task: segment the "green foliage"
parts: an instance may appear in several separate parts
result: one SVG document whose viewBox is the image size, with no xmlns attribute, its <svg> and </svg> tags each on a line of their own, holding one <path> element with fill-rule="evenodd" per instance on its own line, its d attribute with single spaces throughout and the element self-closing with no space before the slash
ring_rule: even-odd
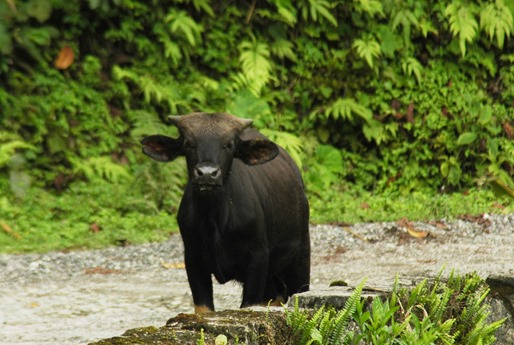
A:
<svg viewBox="0 0 514 345">
<path fill-rule="evenodd" d="M 458 193 L 447 194 L 424 190 L 403 194 L 396 192 L 387 192 L 376 194 L 351 188 L 332 188 L 327 189 L 322 193 L 309 192 L 309 197 L 311 209 L 311 222 L 317 224 L 340 222 L 353 224 L 362 222 L 395 221 L 404 217 L 410 220 L 454 219 L 460 215 L 477 215 L 487 213 L 503 213 L 508 214 L 514 211 L 511 200 L 511 195 L 498 196 L 490 190 L 472 190 L 464 194 Z"/>
<path fill-rule="evenodd" d="M 488 35 L 490 40 L 493 40 L 496 36 L 496 41 L 499 48 L 503 50 L 505 39 L 510 37 L 511 30 L 513 29 L 513 18 L 510 9 L 505 5 L 503 0 L 497 0 L 493 3 L 488 3 L 481 12 L 480 17 L 480 26 Z"/>
<path fill-rule="evenodd" d="M 364 281 L 356 287 L 352 295 L 346 300 L 344 308 L 336 312 L 333 308 L 327 308 L 323 307 L 319 309 L 310 317 L 305 313 L 300 311 L 298 305 L 298 299 L 295 300 L 294 312 L 286 311 L 286 321 L 289 326 L 293 328 L 298 337 L 296 344 L 328 344 L 332 345 L 347 344 L 354 340 L 355 336 L 354 332 L 348 332 L 347 328 L 357 310 L 362 307 L 361 295 L 365 281 Z"/>
<path fill-rule="evenodd" d="M 24 149 L 33 149 L 33 146 L 30 145 L 22 140 L 16 135 L 5 132 L 0 131 L 0 168 L 7 165 L 12 156 L 19 150 Z"/>
<path fill-rule="evenodd" d="M 381 53 L 380 46 L 378 42 L 373 38 L 369 38 L 367 39 L 358 39 L 354 41 L 353 46 L 356 50 L 359 57 L 363 58 L 372 69 L 373 66 L 373 60 L 379 57 Z"/>
<path fill-rule="evenodd" d="M 239 58 L 243 72 L 243 75 L 239 74 L 235 77 L 241 79 L 242 86 L 247 86 L 256 96 L 260 95 L 262 89 L 270 79 L 271 65 L 269 59 L 270 53 L 268 45 L 265 43 L 259 42 L 255 39 L 251 41 L 245 41 L 240 44 L 239 48 L 241 52 L 240 58 Z"/>
<path fill-rule="evenodd" d="M 368 308 L 361 297 L 364 281 L 360 284 L 346 302 L 344 308 L 336 312 L 333 308 L 322 307 L 310 315 L 306 312 L 299 309 L 297 299 L 293 311 L 286 311 L 286 321 L 293 329 L 297 337 L 297 344 L 397 344 L 414 344 L 425 345 L 437 343 L 448 344 L 492 344 L 495 340 L 494 333 L 505 320 L 501 320 L 488 324 L 484 322 L 489 314 L 489 306 L 483 302 L 490 290 L 483 280 L 476 274 L 456 275 L 452 272 L 447 282 L 438 277 L 432 284 L 425 280 L 412 289 L 402 288 L 396 285 L 390 297 L 384 300 L 375 297 Z M 348 327 L 351 321 L 353 327 Z"/>
<path fill-rule="evenodd" d="M 135 167 L 134 178 L 121 184 L 100 181 L 97 177 L 94 183 L 76 182 L 59 195 L 34 188 L 23 186 L 24 175 L 13 169 L 9 179 L 0 179 L 0 223 L 8 225 L 17 236 L 0 227 L 0 252 L 14 253 L 27 252 L 45 252 L 51 250 L 65 250 L 81 248 L 97 248 L 113 245 L 167 240 L 169 234 L 178 230 L 174 215 L 179 205 L 185 172 L 184 159 L 178 159 L 172 164 L 164 165 L 154 161 L 149 167 L 144 164 Z M 349 223 L 379 221 L 395 221 L 402 218 L 411 220 L 452 219 L 462 214 L 479 214 L 497 212 L 513 213 L 512 207 L 498 209 L 498 198 L 490 191 L 472 191 L 467 195 L 454 193 L 450 194 L 413 193 L 405 195 L 391 194 L 374 195 L 365 191 L 327 188 L 323 194 L 311 193 L 309 197 L 311 205 L 311 223 Z M 315 177 L 318 172 L 308 172 L 308 183 L 313 185 L 310 179 Z M 92 231 L 93 223 L 101 227 L 99 232 Z M 18 194 L 8 192 L 15 185 Z M 322 179 L 320 183 L 328 183 Z"/>
<path fill-rule="evenodd" d="M 126 200 L 136 211 L 146 206 L 159 211 L 177 202 L 186 178 L 181 161 L 158 167 L 140 154 L 139 140 L 146 135 L 158 133 L 178 134 L 164 124 L 166 115 L 200 111 L 226 111 L 253 119 L 256 126 L 289 151 L 303 171 L 309 192 L 319 204 L 328 190 L 354 185 L 354 189 L 368 193 L 382 192 L 403 195 L 415 191 L 464 191 L 477 186 L 514 196 L 514 115 L 511 105 L 514 101 L 514 53 L 511 41 L 513 4 L 510 0 L 424 2 L 412 0 L 387 1 L 357 0 L 349 2 L 313 0 L 271 0 L 259 2 L 217 2 L 210 0 L 153 1 L 131 0 L 73 2 L 58 0 L 34 0 L 22 2 L 0 1 L 0 179 L 17 198 L 24 198 L 33 187 L 62 191 L 83 180 L 93 184 L 101 180 L 133 187 Z M 69 65 L 59 67 L 55 60 L 67 51 Z M 19 164 L 10 164 L 14 156 Z"/>
<path fill-rule="evenodd" d="M 30 189 L 22 200 L 5 197 L 9 185 L 0 183 L 0 223 L 12 230 L 7 232 L 0 228 L 0 247 L 2 253 L 45 252 L 53 250 L 87 249 L 118 245 L 135 244 L 166 240 L 170 234 L 177 231 L 175 217 L 170 214 L 171 206 L 167 204 L 161 208 L 169 211 L 160 211 L 150 199 L 136 198 L 139 204 L 135 205 L 131 202 L 131 191 L 120 185 L 97 181 L 93 184 L 76 183 L 66 193 L 57 196 L 39 189 Z"/>
<path fill-rule="evenodd" d="M 459 46 L 463 57 L 466 55 L 466 43 L 472 43 L 477 34 L 478 28 L 478 23 L 475 18 L 476 6 L 469 6 L 465 3 L 455 2 L 448 5 L 444 13 L 449 19 L 451 33 L 459 38 Z"/>
</svg>

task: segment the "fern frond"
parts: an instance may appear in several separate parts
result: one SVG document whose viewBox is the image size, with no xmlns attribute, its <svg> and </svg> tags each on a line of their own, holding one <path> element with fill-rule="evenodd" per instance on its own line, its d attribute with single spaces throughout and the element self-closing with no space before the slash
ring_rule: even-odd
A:
<svg viewBox="0 0 514 345">
<path fill-rule="evenodd" d="M 360 117 L 366 121 L 371 121 L 372 117 L 372 113 L 370 109 L 358 103 L 354 99 L 348 98 L 338 98 L 336 101 L 327 107 L 324 113 L 327 118 L 331 117 L 334 119 L 338 119 L 340 118 L 349 120 L 353 120 L 353 116 L 354 114 Z"/>
<path fill-rule="evenodd" d="M 334 6 L 331 2 L 324 0 L 308 0 L 309 5 L 308 10 L 312 19 L 316 22 L 318 21 L 318 16 L 324 18 L 328 21 L 334 26 L 337 26 L 337 21 L 330 11 Z M 304 10 L 303 15 L 306 20 L 307 14 L 306 16 L 307 11 Z"/>
<path fill-rule="evenodd" d="M 414 25 L 414 27 L 419 27 L 419 23 L 417 18 L 413 12 L 408 9 L 402 8 L 396 12 L 392 21 L 392 31 L 395 31 L 397 27 L 401 25 L 403 33 L 403 40 L 405 45 L 410 45 L 411 41 L 411 29 Z"/>
<path fill-rule="evenodd" d="M 103 179 L 116 183 L 121 182 L 130 178 L 130 175 L 125 167 L 118 164 L 114 163 L 110 157 L 102 156 L 100 157 L 92 157 L 87 159 L 75 158 L 70 158 L 75 173 L 83 174 L 88 180 Z"/>
<path fill-rule="evenodd" d="M 443 314 L 448 307 L 448 303 L 453 292 L 453 290 L 445 286 L 443 293 L 434 294 L 433 300 L 433 304 L 432 308 L 430 312 L 430 316 L 434 322 L 442 322 Z"/>
<path fill-rule="evenodd" d="M 332 322 L 331 333 L 326 337 L 330 340 L 327 344 L 343 344 L 343 334 L 356 311 L 361 298 L 362 291 L 366 280 L 363 280 L 355 289 L 351 295 L 347 300 L 343 309 L 338 312 Z"/>
<path fill-rule="evenodd" d="M 162 23 L 158 23 L 154 26 L 153 30 L 158 38 L 159 42 L 161 42 L 164 48 L 164 56 L 171 59 L 175 65 L 182 59 L 183 55 L 179 45 L 173 40 L 171 38 L 168 32 Z"/>
<path fill-rule="evenodd" d="M 197 11 L 202 10 L 209 15 L 209 16 L 214 17 L 214 12 L 212 8 L 209 4 L 209 0 L 192 0 L 193 5 Z"/>
<path fill-rule="evenodd" d="M 459 44 L 462 56 L 465 56 L 466 52 L 466 43 L 472 43 L 476 36 L 477 36 L 478 24 L 475 18 L 475 14 L 472 7 L 458 2 L 454 2 L 446 7 L 444 14 L 449 19 L 450 29 L 454 37 L 459 37 Z"/>
<path fill-rule="evenodd" d="M 421 64 L 416 58 L 412 57 L 409 57 L 403 61 L 402 65 L 402 69 L 404 73 L 408 76 L 414 75 L 415 76 L 418 83 L 419 84 L 421 83 L 421 79 L 422 79 L 421 75 L 423 68 Z"/>
<path fill-rule="evenodd" d="M 329 308 L 324 314 L 323 317 L 319 323 L 318 328 L 319 326 L 319 330 L 321 337 L 321 343 L 327 343 L 327 335 L 330 335 L 332 330 L 333 324 L 333 320 L 335 312 L 333 308 Z M 322 340 L 325 339 L 325 341 Z"/>
<path fill-rule="evenodd" d="M 379 43 L 373 38 L 369 37 L 366 39 L 356 39 L 352 46 L 356 50 L 359 57 L 364 59 L 371 68 L 373 68 L 373 60 L 381 55 L 381 49 Z"/>
<path fill-rule="evenodd" d="M 24 149 L 34 149 L 34 146 L 30 145 L 29 143 L 25 142 L 16 136 L 7 134 L 9 133 L 0 131 L 0 168 L 6 164 L 16 152 L 17 150 Z"/>
<path fill-rule="evenodd" d="M 297 12 L 294 6 L 292 5 L 291 0 L 273 0 L 272 3 L 274 3 L 277 8 L 278 14 L 279 14 L 281 19 L 286 23 L 291 26 L 295 25 L 297 21 Z"/>
<path fill-rule="evenodd" d="M 268 44 L 260 42 L 255 39 L 254 40 L 242 42 L 239 46 L 240 52 L 240 56 L 239 60 L 241 64 L 242 70 L 247 83 L 253 87 L 249 89 L 255 91 L 257 97 L 262 89 L 271 78 L 271 71 L 272 67 L 270 59 L 270 50 Z"/>
<path fill-rule="evenodd" d="M 318 338 L 318 332 L 314 331 L 318 326 L 320 321 L 325 314 L 325 308 L 324 306 L 319 309 L 316 312 L 310 319 L 302 324 L 299 328 L 302 335 L 301 339 L 300 344 L 312 343 L 313 337 Z"/>
<path fill-rule="evenodd" d="M 505 38 L 510 36 L 513 26 L 513 17 L 509 7 L 505 5 L 502 0 L 498 0 L 493 3 L 487 4 L 480 14 L 480 27 L 485 30 L 491 41 L 496 36 L 497 43 L 499 48 L 503 49 Z"/>
<path fill-rule="evenodd" d="M 293 62 L 297 61 L 297 57 L 294 51 L 294 46 L 292 42 L 288 40 L 284 39 L 279 39 L 275 41 L 274 41 L 272 45 L 271 46 L 271 52 L 275 55 L 281 58 L 287 58 Z"/>
<path fill-rule="evenodd" d="M 187 42 L 194 47 L 201 38 L 201 33 L 203 30 L 201 26 L 195 22 L 195 20 L 189 16 L 187 12 L 182 10 L 177 10 L 172 8 L 164 20 L 169 24 L 169 28 L 172 33 L 185 37 Z"/>
<path fill-rule="evenodd" d="M 358 3 L 358 10 L 362 11 L 368 14 L 373 17 L 374 16 L 378 14 L 378 15 L 383 16 L 384 14 L 382 2 L 381 2 L 377 0 L 354 0 L 354 2 Z"/>
<path fill-rule="evenodd" d="M 278 131 L 267 129 L 262 129 L 261 132 L 274 142 L 285 149 L 291 156 L 301 170 L 302 168 L 302 161 L 301 156 L 304 151 L 302 140 L 297 136 L 288 132 Z"/>
</svg>

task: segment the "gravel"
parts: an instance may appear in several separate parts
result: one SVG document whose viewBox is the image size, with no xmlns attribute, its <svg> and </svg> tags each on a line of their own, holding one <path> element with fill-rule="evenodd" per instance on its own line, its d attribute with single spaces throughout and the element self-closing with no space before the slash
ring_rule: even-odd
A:
<svg viewBox="0 0 514 345">
<path fill-rule="evenodd" d="M 183 248 L 179 235 L 174 235 L 166 242 L 141 245 L 64 253 L 10 255 L 0 254 L 0 344 L 82 344 L 95 340 L 118 335 L 130 328 L 153 325 L 160 326 L 179 312 L 192 312 L 192 302 L 183 263 Z M 354 286 L 367 277 L 367 285 L 391 284 L 397 274 L 404 280 L 437 275 L 444 267 L 444 275 L 455 269 L 461 273 L 475 271 L 485 278 L 490 274 L 514 275 L 514 215 L 485 215 L 480 217 L 463 219 L 449 222 L 443 221 L 425 223 L 402 221 L 391 223 L 371 223 L 351 225 L 319 225 L 311 227 L 312 255 L 312 289 L 324 287 L 334 280 L 343 280 Z M 215 284 L 215 304 L 219 310 L 239 307 L 241 288 L 235 282 L 223 285 Z"/>
</svg>

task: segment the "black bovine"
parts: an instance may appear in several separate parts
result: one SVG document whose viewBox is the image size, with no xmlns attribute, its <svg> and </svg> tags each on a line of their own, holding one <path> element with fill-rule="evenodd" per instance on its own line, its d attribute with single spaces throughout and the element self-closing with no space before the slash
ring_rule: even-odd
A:
<svg viewBox="0 0 514 345">
<path fill-rule="evenodd" d="M 177 156 L 185 156 L 189 177 L 178 213 L 178 221 L 184 245 L 186 270 L 195 306 L 195 312 L 200 313 L 214 310 L 211 274 L 222 284 L 233 279 L 243 284 L 242 307 L 286 301 L 292 294 L 309 290 L 310 269 L 309 208 L 300 172 L 291 157 L 281 148 L 251 127 L 252 121 L 221 113 L 212 114 L 195 113 L 182 116 L 170 116 L 169 120 L 178 128 L 180 135 L 177 139 L 159 135 L 147 136 L 142 142 L 144 153 L 154 159 L 165 162 L 174 160 Z"/>
</svg>

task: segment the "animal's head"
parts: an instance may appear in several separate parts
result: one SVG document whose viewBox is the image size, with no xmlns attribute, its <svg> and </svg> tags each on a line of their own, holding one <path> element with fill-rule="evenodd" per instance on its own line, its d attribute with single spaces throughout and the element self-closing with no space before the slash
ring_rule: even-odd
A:
<svg viewBox="0 0 514 345">
<path fill-rule="evenodd" d="M 224 180 L 229 174 L 234 158 L 242 160 L 245 164 L 252 165 L 262 164 L 271 160 L 277 156 L 279 152 L 277 145 L 270 141 L 261 137 L 248 140 L 243 140 L 240 135 L 247 128 L 252 125 L 252 120 L 242 119 L 229 114 L 223 113 L 208 114 L 204 113 L 194 113 L 183 116 L 171 116 L 167 118 L 178 128 L 180 135 L 177 139 L 159 135 L 153 135 L 142 139 L 143 152 L 150 157 L 158 161 L 165 162 L 171 161 L 180 156 L 185 156 L 190 180 L 197 189 L 202 192 L 210 191 L 217 187 L 221 187 Z"/>
</svg>

